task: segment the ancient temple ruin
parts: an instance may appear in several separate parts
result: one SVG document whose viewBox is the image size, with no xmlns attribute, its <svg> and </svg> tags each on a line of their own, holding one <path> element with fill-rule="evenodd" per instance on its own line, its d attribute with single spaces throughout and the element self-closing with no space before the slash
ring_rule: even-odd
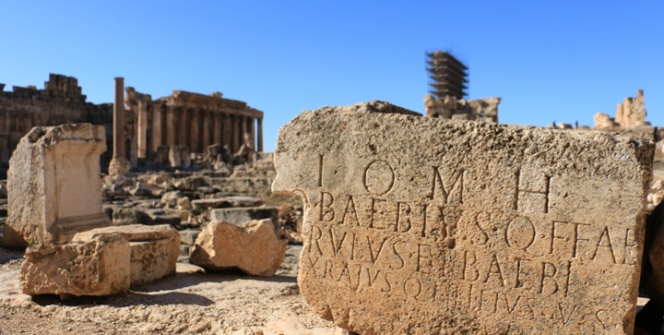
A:
<svg viewBox="0 0 664 335">
<path fill-rule="evenodd" d="M 635 97 L 625 97 L 622 103 L 617 104 L 616 113 L 615 118 L 611 118 L 608 114 L 602 112 L 595 114 L 594 119 L 595 124 L 593 129 L 614 131 L 617 132 L 626 132 L 633 133 L 639 136 L 657 140 L 657 136 L 655 133 L 655 128 L 646 119 L 647 114 L 645 106 L 644 91 L 639 89 Z"/>
<path fill-rule="evenodd" d="M 106 142 L 108 147 L 113 149 L 102 156 L 102 170 L 107 167 L 112 156 L 123 157 L 133 168 L 139 165 L 152 166 L 157 152 L 174 146 L 187 147 L 191 153 L 205 153 L 208 146 L 215 144 L 224 145 L 231 154 L 243 147 L 259 152 L 263 150 L 262 122 L 263 112 L 248 106 L 246 102 L 224 98 L 220 91 L 207 95 L 176 90 L 170 96 L 154 99 L 148 94 L 138 92 L 132 87 L 125 87 L 123 78 L 116 78 L 115 104 L 118 108 L 118 127 L 113 127 L 113 103 L 95 104 L 88 102 L 76 78 L 52 73 L 42 90 L 35 86 L 21 87 L 14 86 L 12 91 L 4 91 L 5 84 L 0 84 L 0 174 L 5 175 L 9 159 L 20 139 L 35 126 L 51 126 L 69 123 L 90 123 L 104 126 L 107 134 Z"/>
<path fill-rule="evenodd" d="M 224 98 L 221 92 L 217 92 L 207 95 L 176 90 L 169 96 L 153 100 L 151 95 L 138 92 L 132 87 L 127 87 L 124 101 L 127 108 L 127 128 L 129 132 L 126 137 L 126 143 L 132 164 L 137 160 L 152 158 L 160 146 L 187 145 L 191 152 L 201 153 L 206 151 L 207 147 L 214 144 L 225 145 L 233 153 L 238 151 L 242 145 L 247 145 L 259 152 L 263 151 L 262 121 L 263 112 L 248 106 L 245 102 Z"/>
<path fill-rule="evenodd" d="M 498 106 L 502 98 L 497 97 L 469 100 L 465 99 L 468 80 L 468 67 L 448 52 L 438 50 L 426 53 L 427 59 L 427 70 L 430 80 L 430 95 L 424 96 L 425 115 L 429 117 L 448 119 L 469 120 L 496 123 L 498 122 Z"/>
</svg>

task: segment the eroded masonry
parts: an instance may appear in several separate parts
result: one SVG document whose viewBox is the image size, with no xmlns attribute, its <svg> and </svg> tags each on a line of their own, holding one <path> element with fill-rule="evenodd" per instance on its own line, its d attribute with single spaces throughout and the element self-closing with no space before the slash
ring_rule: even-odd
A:
<svg viewBox="0 0 664 335">
<path fill-rule="evenodd" d="M 649 141 L 600 132 L 577 132 L 427 118 L 381 101 L 342 107 L 328 107 L 302 113 L 280 130 L 275 157 L 277 175 L 272 190 L 287 190 L 301 195 L 305 201 L 304 242 L 298 281 L 302 295 L 324 319 L 333 320 L 339 327 L 362 334 L 632 334 L 643 243 L 644 199 L 651 177 L 653 146 Z"/>
</svg>

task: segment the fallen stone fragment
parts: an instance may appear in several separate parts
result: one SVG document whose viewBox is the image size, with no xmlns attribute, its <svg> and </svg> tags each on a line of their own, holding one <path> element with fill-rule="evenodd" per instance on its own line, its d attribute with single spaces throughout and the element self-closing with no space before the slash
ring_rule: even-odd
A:
<svg viewBox="0 0 664 335">
<path fill-rule="evenodd" d="M 235 224 L 241 224 L 253 220 L 269 219 L 273 222 L 276 230 L 278 227 L 278 222 L 277 218 L 278 212 L 275 207 L 266 206 L 264 207 L 245 207 L 223 208 L 211 210 L 211 221 L 218 221 Z"/>
<path fill-rule="evenodd" d="M 191 203 L 195 209 L 201 209 L 203 210 L 211 208 L 217 208 L 240 207 L 251 207 L 258 206 L 262 204 L 262 200 L 258 198 L 247 196 L 227 196 L 229 197 L 206 199 L 200 199 L 191 201 Z"/>
<path fill-rule="evenodd" d="M 177 206 L 177 202 L 182 196 L 181 192 L 179 191 L 171 191 L 163 194 L 161 198 L 161 203 L 162 203 L 169 207 L 174 208 Z"/>
<path fill-rule="evenodd" d="M 235 193 L 259 195 L 269 194 L 271 185 L 273 180 L 272 178 L 223 178 L 209 178 L 210 187 L 211 186 L 223 193 Z"/>
<path fill-rule="evenodd" d="M 99 227 L 108 226 L 111 222 L 102 210 L 102 200 L 99 155 L 106 150 L 106 138 L 103 126 L 87 124 L 68 124 L 54 127 L 35 127 L 21 139 L 9 162 L 8 185 L 9 214 L 4 231 L 5 246 L 14 247 L 55 242 L 66 242 L 77 232 Z"/>
<path fill-rule="evenodd" d="M 175 214 L 170 211 L 166 211 L 159 209 L 146 209 L 141 211 L 145 215 L 139 215 L 139 223 L 147 225 L 156 225 L 167 224 L 171 226 L 175 226 L 179 225 L 182 219 L 178 214 Z"/>
<path fill-rule="evenodd" d="M 302 113 L 280 130 L 275 155 L 277 174 L 272 190 L 286 190 L 302 196 L 305 206 L 303 233 L 304 241 L 298 278 L 301 294 L 320 316 L 347 330 L 365 335 L 378 334 L 632 334 L 643 245 L 644 200 L 650 185 L 654 147 L 646 140 L 596 131 L 580 132 L 427 118 L 387 103 L 378 101 L 343 107 L 328 107 Z"/>
<path fill-rule="evenodd" d="M 168 157 L 169 162 L 171 166 L 175 168 L 188 168 L 191 164 L 190 151 L 188 145 L 171 145 L 169 150 Z"/>
<path fill-rule="evenodd" d="M 190 262 L 210 271 L 217 271 L 237 268 L 251 275 L 269 277 L 273 276 L 283 261 L 287 244 L 287 240 L 280 240 L 275 234 L 271 219 L 250 221 L 239 225 L 220 222 L 210 222 L 199 234 L 190 257 Z"/>
<path fill-rule="evenodd" d="M 27 249 L 21 269 L 21 288 L 23 293 L 33 295 L 46 294 L 84 296 L 101 296 L 110 295 L 127 291 L 130 286 L 130 246 L 126 238 L 120 234 L 101 234 L 84 242 L 72 242 L 58 245 L 48 244 L 40 244 Z"/>
<path fill-rule="evenodd" d="M 131 285 L 133 286 L 148 283 L 175 274 L 176 267 L 176 263 L 180 250 L 180 236 L 178 232 L 169 225 L 145 226 L 147 225 L 134 224 L 134 225 L 100 228 L 80 233 L 74 236 L 73 241 L 85 242 L 107 234 L 119 234 L 125 237 L 129 242 L 131 250 L 130 258 L 131 274 Z"/>
</svg>

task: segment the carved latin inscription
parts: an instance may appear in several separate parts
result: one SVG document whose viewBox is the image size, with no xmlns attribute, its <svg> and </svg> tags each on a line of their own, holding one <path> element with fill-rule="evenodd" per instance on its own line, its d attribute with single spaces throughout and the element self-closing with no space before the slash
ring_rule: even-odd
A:
<svg viewBox="0 0 664 335">
<path fill-rule="evenodd" d="M 597 144 L 597 137 L 569 136 L 562 132 L 470 123 L 459 123 L 369 112 L 347 111 L 343 109 L 310 112 L 282 129 L 279 142 L 289 143 L 287 152 L 278 147 L 275 161 L 279 172 L 273 188 L 300 192 L 305 200 L 304 245 L 298 278 L 302 293 L 322 316 L 353 332 L 372 334 L 559 334 L 582 333 L 623 334 L 632 331 L 629 315 L 633 315 L 642 241 L 641 198 L 646 180 L 635 180 L 633 175 L 616 173 L 630 169 L 614 167 L 628 165 L 633 169 L 647 169 L 648 165 L 635 150 L 649 150 L 643 142 L 636 148 L 626 140 L 614 139 Z M 625 153 L 629 159 L 613 159 L 615 152 Z M 309 117 L 323 124 L 308 125 Z M 585 164 L 602 158 L 602 164 Z M 312 171 L 313 178 L 300 171 Z M 327 129 L 323 134 L 314 129 Z"/>
</svg>

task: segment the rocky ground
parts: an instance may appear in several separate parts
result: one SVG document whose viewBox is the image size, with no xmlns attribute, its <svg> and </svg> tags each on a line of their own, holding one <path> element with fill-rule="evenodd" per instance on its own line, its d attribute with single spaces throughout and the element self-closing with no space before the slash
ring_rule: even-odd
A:
<svg viewBox="0 0 664 335">
<path fill-rule="evenodd" d="M 115 225 L 136 224 L 169 224 L 181 233 L 181 255 L 178 261 L 176 275 L 139 287 L 133 287 L 128 293 L 109 297 L 75 297 L 62 302 L 57 296 L 31 296 L 22 294 L 19 283 L 23 251 L 3 248 L 0 242 L 0 335 L 15 334 L 287 334 L 339 335 L 345 333 L 314 313 L 299 294 L 297 283 L 298 259 L 301 248 L 298 230 L 301 222 L 301 204 L 296 197 L 269 193 L 270 185 L 275 172 L 269 156 L 251 165 L 217 164 L 201 168 L 193 167 L 183 171 L 170 171 L 135 173 L 115 178 L 105 177 L 103 184 L 104 211 Z M 280 237 L 290 241 L 284 261 L 275 276 L 270 278 L 254 277 L 238 272 L 207 273 L 201 268 L 189 263 L 189 256 L 198 233 L 211 219 L 213 209 L 231 207 L 249 210 L 253 208 L 274 208 Z M 6 187 L 4 183 L 0 187 L 0 223 L 7 215 Z"/>
<path fill-rule="evenodd" d="M 239 273 L 204 273 L 202 269 L 184 262 L 178 263 L 176 275 L 152 284 L 133 289 L 126 294 L 102 298 L 78 298 L 63 302 L 54 296 L 32 297 L 21 293 L 19 286 L 19 275 L 22 253 L 0 248 L 0 334 L 234 334 L 330 335 L 343 333 L 329 322 L 321 319 L 311 310 L 299 294 L 296 280 L 298 257 L 302 246 L 290 245 L 284 262 L 276 276 L 271 278 L 250 277 Z"/>
<path fill-rule="evenodd" d="M 274 278 L 253 277 L 238 272 L 206 273 L 203 269 L 188 263 L 189 246 L 183 240 L 182 255 L 178 263 L 176 275 L 141 287 L 132 288 L 128 293 L 109 297 L 93 298 L 74 298 L 64 301 L 54 296 L 31 296 L 22 294 L 19 285 L 19 273 L 24 251 L 0 248 L 0 335 L 19 334 L 224 334 L 342 335 L 347 333 L 317 316 L 300 295 L 297 284 L 298 259 L 301 248 L 298 230 L 299 203 L 281 195 L 268 196 L 255 192 L 251 195 L 260 198 L 264 206 L 272 206 L 278 209 L 282 237 L 291 241 L 284 261 Z M 203 174 L 180 173 L 160 174 L 138 174 L 131 177 L 112 180 L 106 178 L 104 187 L 105 209 L 116 225 L 126 221 L 143 220 L 149 223 L 169 223 L 175 216 L 176 220 L 172 225 L 181 231 L 181 237 L 200 230 L 210 219 L 210 208 L 199 207 L 200 200 L 217 199 L 244 192 L 244 188 L 262 188 L 259 180 L 272 178 L 260 171 L 247 171 L 236 169 L 231 172 L 227 171 Z M 648 201 L 651 208 L 664 197 L 664 179 L 664 161 L 656 160 L 653 185 Z M 0 217 L 6 216 L 6 200 L 0 199 Z M 648 299 L 639 298 L 638 306 L 643 306 Z M 223 189 L 232 184 L 234 189 Z M 226 177 L 234 178 L 233 184 Z"/>
</svg>

